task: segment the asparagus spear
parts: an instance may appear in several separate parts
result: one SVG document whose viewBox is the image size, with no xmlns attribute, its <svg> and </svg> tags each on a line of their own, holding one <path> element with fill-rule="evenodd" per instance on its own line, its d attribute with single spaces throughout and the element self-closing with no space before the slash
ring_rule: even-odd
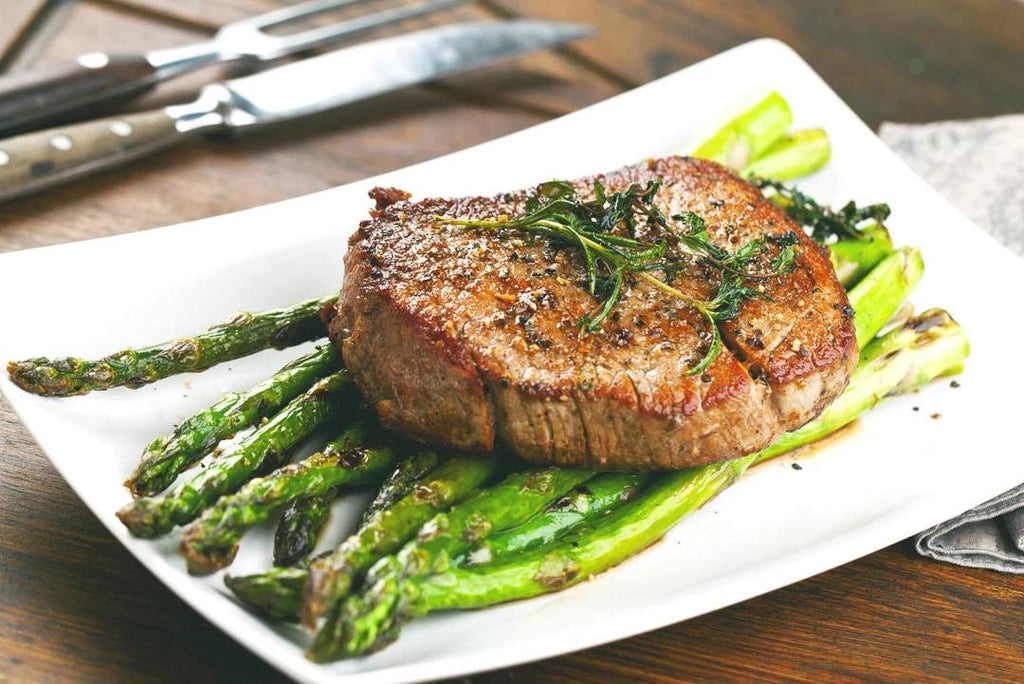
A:
<svg viewBox="0 0 1024 684">
<path fill-rule="evenodd" d="M 653 478 L 650 473 L 607 473 L 596 476 L 557 500 L 543 512 L 523 524 L 492 536 L 470 554 L 468 562 L 477 564 L 548 543 L 581 524 L 595 520 L 607 514 L 615 507 L 632 499 L 641 486 Z M 226 578 L 226 582 L 238 598 L 258 612 L 273 618 L 294 621 L 298 621 L 301 604 L 301 589 L 309 573 L 303 568 L 285 568 L 248 576 Z"/>
<path fill-rule="evenodd" d="M 311 552 L 327 519 L 331 504 L 339 492 L 336 488 L 320 495 L 300 497 L 291 503 L 282 516 L 275 535 L 274 548 L 274 564 L 278 566 L 292 565 Z M 419 451 L 400 461 L 381 486 L 376 497 L 364 512 L 362 523 L 366 522 L 378 512 L 390 507 L 411 491 L 416 482 L 436 467 L 439 461 L 438 453 L 431 451 Z"/>
<path fill-rule="evenodd" d="M 829 246 L 832 262 L 841 284 L 848 289 L 855 285 L 883 259 L 893 253 L 894 247 L 887 230 L 882 224 L 872 223 L 862 229 L 863 240 L 850 239 L 840 240 Z"/>
<path fill-rule="evenodd" d="M 53 359 L 39 357 L 17 362 L 9 361 L 7 369 L 12 381 L 24 390 L 44 396 L 72 396 L 119 386 L 136 388 L 175 374 L 201 371 L 223 362 L 270 348 L 281 349 L 323 337 L 325 328 L 318 315 L 321 309 L 335 301 L 336 295 L 311 300 L 286 308 L 257 313 L 240 312 L 235 314 L 227 321 L 198 334 L 139 349 L 126 349 L 96 360 L 67 357 Z"/>
<path fill-rule="evenodd" d="M 794 132 L 785 136 L 743 167 L 740 173 L 743 177 L 763 177 L 784 181 L 808 175 L 824 167 L 830 158 L 831 148 L 826 132 L 820 128 L 813 128 Z"/>
<path fill-rule="evenodd" d="M 422 451 L 413 454 L 399 462 L 394 470 L 381 486 L 376 496 L 364 512 L 362 522 L 366 523 L 379 512 L 391 507 L 410 492 L 419 480 L 436 468 L 440 460 L 439 455 L 432 451 Z"/>
<path fill-rule="evenodd" d="M 302 561 L 315 547 L 324 526 L 328 520 L 332 504 L 340 493 L 340 488 L 333 488 L 322 494 L 310 496 L 301 496 L 295 499 L 285 508 L 275 533 L 273 555 L 275 566 L 292 566 Z"/>
<path fill-rule="evenodd" d="M 686 514 L 700 507 L 735 481 L 749 465 L 812 441 L 848 423 L 887 394 L 915 388 L 938 376 L 960 368 L 969 351 L 964 331 L 943 311 L 932 311 L 872 343 L 865 351 L 865 360 L 855 373 L 850 388 L 820 418 L 791 435 L 785 445 L 730 461 L 664 475 L 640 496 L 597 522 L 559 540 L 553 545 L 514 555 L 477 567 L 449 568 L 405 581 L 393 604 L 392 622 L 380 623 L 380 611 L 367 610 L 372 597 L 352 596 L 342 611 L 344 619 L 332 624 L 333 649 L 319 649 L 312 657 L 324 659 L 357 655 L 377 649 L 395 637 L 400 621 L 441 609 L 477 608 L 564 589 L 612 567 L 655 542 Z"/>
<path fill-rule="evenodd" d="M 360 602 L 360 619 L 348 621 L 347 611 L 334 611 L 311 645 L 307 656 L 316 661 L 332 660 L 343 641 L 337 638 L 342 630 L 347 634 L 345 640 L 369 645 L 397 624 L 394 612 L 405 583 L 411 579 L 443 571 L 450 566 L 453 559 L 495 531 L 512 528 L 530 519 L 551 502 L 594 475 L 593 471 L 552 467 L 529 470 L 511 474 L 500 483 L 479 493 L 446 513 L 440 513 L 422 528 L 416 538 L 407 543 L 397 555 L 381 558 L 368 573 L 365 583 L 367 587 Z"/>
<path fill-rule="evenodd" d="M 847 294 L 855 313 L 854 324 L 859 348 L 863 349 L 871 341 L 900 306 L 922 277 L 924 266 L 920 253 L 917 249 L 904 247 L 899 249 L 884 259 Z"/>
<path fill-rule="evenodd" d="M 338 487 L 359 484 L 382 476 L 397 461 L 394 451 L 386 445 L 367 446 L 370 428 L 365 420 L 357 419 L 321 451 L 300 462 L 286 466 L 265 477 L 252 480 L 233 495 L 222 497 L 184 532 L 181 543 L 190 574 L 200 575 L 212 573 L 231 563 L 236 555 L 241 536 L 250 528 L 266 519 L 276 510 L 299 496 L 318 496 Z"/>
<path fill-rule="evenodd" d="M 290 621 L 294 622 L 299 620 L 303 588 L 308 580 L 308 568 L 301 564 L 296 566 L 275 568 L 266 572 L 247 576 L 236 577 L 225 575 L 225 583 L 238 599 L 257 612 L 273 619 Z M 330 554 L 329 552 L 313 560 L 319 560 Z"/>
<path fill-rule="evenodd" d="M 792 114 L 786 100 L 777 92 L 771 91 L 743 107 L 735 116 L 708 135 L 698 137 L 699 142 L 693 143 L 686 153 L 691 156 L 712 160 L 735 169 L 741 169 L 759 157 L 781 139 L 792 122 Z"/>
<path fill-rule="evenodd" d="M 569 531 L 585 523 L 600 519 L 616 507 L 632 499 L 653 476 L 649 473 L 626 473 L 610 472 L 600 474 L 578 486 L 564 496 L 552 502 L 545 510 L 519 526 L 493 535 L 475 548 L 467 555 L 464 562 L 468 565 L 479 565 L 510 554 L 527 550 L 550 543 Z"/>
<path fill-rule="evenodd" d="M 325 345 L 292 361 L 271 377 L 245 392 L 230 393 L 206 409 L 183 421 L 170 436 L 156 438 L 146 448 L 136 469 L 125 483 L 135 497 L 155 494 L 167 488 L 179 474 L 196 463 L 220 441 L 274 413 L 300 393 L 306 390 L 317 380 L 341 367 L 340 355 L 333 345 Z"/>
<path fill-rule="evenodd" d="M 446 461 L 414 487 L 412 491 L 390 508 L 380 511 L 329 555 L 312 563 L 304 590 L 303 605 L 304 621 L 310 624 L 347 594 L 353 583 L 379 558 L 396 550 L 440 510 L 446 509 L 467 496 L 494 476 L 500 467 L 497 460 L 460 457 Z"/>
<path fill-rule="evenodd" d="M 221 496 L 236 490 L 258 472 L 268 472 L 282 463 L 291 448 L 318 428 L 327 425 L 341 417 L 354 396 L 354 386 L 346 370 L 328 376 L 318 382 L 304 394 L 293 400 L 267 423 L 243 439 L 229 452 L 222 456 L 188 482 L 179 485 L 163 496 L 140 499 L 123 508 L 116 514 L 134 536 L 149 538 L 168 532 L 176 524 L 185 524 L 194 519 Z"/>
</svg>

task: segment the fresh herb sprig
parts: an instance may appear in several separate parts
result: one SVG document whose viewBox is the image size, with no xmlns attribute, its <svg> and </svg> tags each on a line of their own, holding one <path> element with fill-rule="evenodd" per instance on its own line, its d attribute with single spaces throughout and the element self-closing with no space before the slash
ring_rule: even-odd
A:
<svg viewBox="0 0 1024 684">
<path fill-rule="evenodd" d="M 755 178 L 750 181 L 762 190 L 768 189 L 775 191 L 767 198 L 784 210 L 795 221 L 802 226 L 810 229 L 811 236 L 819 243 L 826 244 L 838 239 L 867 240 L 860 227 L 865 221 L 873 220 L 881 224 L 890 214 L 890 207 L 883 203 L 858 207 L 852 200 L 837 211 L 819 204 L 812 198 L 801 192 L 793 186 L 787 186 L 778 180 Z"/>
<path fill-rule="evenodd" d="M 712 244 L 703 220 L 693 212 L 673 215 L 670 220 L 654 202 L 661 180 L 649 180 L 644 187 L 632 183 L 622 191 L 608 194 L 600 182 L 593 183 L 593 200 L 580 199 L 571 183 L 555 180 L 540 185 L 535 195 L 527 199 L 523 216 L 514 219 L 492 220 L 467 220 L 436 217 L 446 224 L 497 230 L 520 230 L 550 238 L 554 243 L 580 248 L 584 259 L 588 292 L 602 300 L 595 315 L 585 315 L 581 321 L 581 330 L 588 333 L 596 332 L 621 298 L 627 274 L 631 274 L 697 310 L 707 321 L 711 330 L 711 341 L 703 358 L 686 373 L 691 376 L 700 373 L 713 363 L 721 351 L 722 339 L 717 323 L 735 318 L 744 300 L 771 297 L 744 284 L 744 279 L 782 275 L 793 268 L 797 236 L 786 235 L 769 239 L 783 245 L 769 273 L 748 272 L 747 263 L 767 246 L 767 241 L 760 238 L 752 240 L 732 254 Z M 679 255 L 668 255 L 670 243 L 678 247 L 680 252 L 704 261 L 723 273 L 723 278 L 713 297 L 707 301 L 695 299 L 655 276 L 655 272 L 665 273 L 668 278 L 692 265 Z M 640 227 L 647 233 L 662 236 L 653 244 L 636 239 Z"/>
</svg>

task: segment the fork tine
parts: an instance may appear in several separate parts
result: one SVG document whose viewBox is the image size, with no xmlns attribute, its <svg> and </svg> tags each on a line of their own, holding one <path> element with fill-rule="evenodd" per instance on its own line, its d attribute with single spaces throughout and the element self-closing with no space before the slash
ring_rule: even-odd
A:
<svg viewBox="0 0 1024 684">
<path fill-rule="evenodd" d="M 358 5 L 372 0 L 310 0 L 304 2 L 274 10 L 252 17 L 239 20 L 229 25 L 233 27 L 242 25 L 261 30 L 278 26 L 300 19 L 309 17 L 343 7 Z"/>
<path fill-rule="evenodd" d="M 324 42 L 346 36 L 350 36 L 376 28 L 412 18 L 437 12 L 466 3 L 470 0 L 430 0 L 413 5 L 398 7 L 351 19 L 337 24 L 309 29 L 290 36 L 280 37 L 281 49 L 291 52 L 320 44 Z"/>
</svg>

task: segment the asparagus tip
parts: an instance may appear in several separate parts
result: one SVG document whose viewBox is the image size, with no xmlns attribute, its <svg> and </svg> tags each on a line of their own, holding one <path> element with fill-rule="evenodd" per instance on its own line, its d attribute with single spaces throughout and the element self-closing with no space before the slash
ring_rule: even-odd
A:
<svg viewBox="0 0 1024 684">
<path fill-rule="evenodd" d="M 126 505 L 115 513 L 118 518 L 133 536 L 141 538 L 154 538 L 167 530 L 160 519 L 158 513 L 158 508 L 153 500 L 141 499 Z"/>
<path fill-rule="evenodd" d="M 20 361 L 9 361 L 7 365 L 7 372 L 12 382 L 22 390 L 42 396 L 58 397 L 71 396 L 84 393 L 83 389 L 66 375 L 58 372 L 57 366 L 70 367 L 77 366 L 84 363 L 81 359 L 69 358 L 54 360 L 44 357 L 36 357 Z"/>
<path fill-rule="evenodd" d="M 237 553 L 239 546 L 238 541 L 226 546 L 217 546 L 209 543 L 197 532 L 197 528 L 194 526 L 187 529 L 182 538 L 179 548 L 186 561 L 188 574 L 195 576 L 202 576 L 211 574 L 231 564 Z"/>
</svg>

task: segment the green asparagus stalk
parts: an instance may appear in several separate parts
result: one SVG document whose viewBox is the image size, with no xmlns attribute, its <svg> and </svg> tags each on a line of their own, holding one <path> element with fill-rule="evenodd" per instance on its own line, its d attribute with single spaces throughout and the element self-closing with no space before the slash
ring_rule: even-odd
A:
<svg viewBox="0 0 1024 684">
<path fill-rule="evenodd" d="M 441 609 L 477 608 L 560 590 L 589 578 L 617 564 L 655 542 L 688 513 L 700 507 L 735 481 L 750 464 L 771 457 L 764 452 L 725 462 L 664 475 L 635 500 L 613 511 L 610 515 L 559 540 L 553 545 L 513 555 L 482 566 L 453 567 L 403 583 L 395 613 L 408 619 Z M 850 422 L 885 395 L 918 387 L 938 376 L 960 368 L 969 351 L 964 332 L 945 312 L 933 311 L 872 343 L 865 351 L 865 362 L 858 368 L 851 383 L 857 396 L 874 398 L 871 403 L 838 400 L 831 409 L 770 456 L 805 444 Z M 373 640 L 365 639 L 366 628 L 358 624 L 339 631 L 338 636 L 346 642 L 329 656 L 354 656 L 382 646 L 396 635 L 396 625 L 386 625 Z M 344 606 L 350 620 L 366 620 L 364 597 L 354 597 Z"/>
<path fill-rule="evenodd" d="M 744 177 L 762 177 L 785 181 L 808 175 L 822 168 L 830 160 L 831 148 L 827 133 L 822 128 L 813 128 L 794 132 L 786 135 L 742 168 L 740 174 Z"/>
<path fill-rule="evenodd" d="M 390 508 L 379 512 L 329 555 L 311 564 L 303 598 L 303 621 L 308 625 L 314 625 L 317 617 L 329 610 L 348 593 L 354 583 L 380 558 L 397 550 L 437 513 L 464 499 L 498 472 L 500 465 L 496 459 L 482 459 L 459 457 L 446 461 L 414 487 L 412 491 Z"/>
<path fill-rule="evenodd" d="M 855 313 L 854 320 L 858 345 L 861 350 L 873 339 L 897 310 L 923 276 L 924 264 L 918 249 L 904 247 L 897 250 L 878 264 L 874 269 L 849 291 L 849 299 Z"/>
<path fill-rule="evenodd" d="M 440 460 L 439 454 L 432 451 L 422 451 L 413 454 L 399 462 L 395 469 L 383 483 L 374 499 L 364 512 L 362 522 L 366 523 L 378 513 L 391 507 L 398 501 L 407 495 L 421 479 L 436 468 Z"/>
<path fill-rule="evenodd" d="M 832 261 L 839 281 L 847 289 L 855 285 L 885 258 L 893 253 L 894 247 L 888 232 L 882 224 L 872 223 L 862 229 L 863 240 L 850 239 L 840 240 L 829 246 Z"/>
<path fill-rule="evenodd" d="M 332 489 L 323 495 L 298 498 L 285 510 L 275 534 L 274 551 L 274 564 L 278 566 L 293 565 L 312 551 L 315 546 L 321 530 L 327 519 L 331 504 L 338 493 L 338 489 Z M 364 512 L 362 520 L 363 525 L 380 511 L 389 508 L 410 492 L 417 482 L 435 468 L 441 460 L 435 451 L 419 451 L 400 461 L 381 486 L 375 498 Z"/>
<path fill-rule="evenodd" d="M 422 616 L 434 610 L 457 608 L 476 608 L 564 589 L 601 572 L 638 553 L 659 539 L 682 517 L 701 506 L 743 474 L 743 463 L 728 461 L 668 474 L 656 481 L 644 494 L 593 525 L 581 529 L 564 537 L 552 547 L 543 547 L 478 567 L 454 568 L 408 583 L 401 608 L 409 618 Z M 380 644 L 354 644 L 357 648 L 345 653 L 346 656 L 358 655 Z"/>
<path fill-rule="evenodd" d="M 233 448 L 187 482 L 179 485 L 163 496 L 139 499 L 118 511 L 117 515 L 134 536 L 149 538 L 168 532 L 176 524 L 187 524 L 223 495 L 233 492 L 259 472 L 268 472 L 281 464 L 291 448 L 318 428 L 338 420 L 352 403 L 355 389 L 349 374 L 343 370 L 328 376 L 318 382 L 304 394 L 293 400 L 268 422 L 244 438 Z"/>
<path fill-rule="evenodd" d="M 281 567 L 257 574 L 237 577 L 225 575 L 225 583 L 238 599 L 258 613 L 273 619 L 294 622 L 299 621 L 303 590 L 308 578 L 308 568 L 301 564 L 291 567 Z M 313 561 L 326 557 L 328 552 Z"/>
<path fill-rule="evenodd" d="M 275 533 L 273 555 L 275 566 L 292 566 L 302 561 L 314 548 L 329 517 L 332 505 L 340 493 L 340 488 L 333 488 L 322 494 L 311 496 L 302 496 L 295 499 L 285 508 Z"/>
<path fill-rule="evenodd" d="M 137 388 L 175 374 L 201 371 L 223 362 L 252 354 L 268 348 L 281 349 L 324 337 L 326 330 L 318 315 L 320 310 L 334 301 L 337 295 L 306 301 L 291 307 L 258 313 L 239 312 L 227 321 L 198 334 L 139 349 L 125 349 L 95 361 L 72 357 L 51 359 L 43 357 L 8 363 L 7 369 L 12 381 L 24 390 L 40 395 L 58 397 L 78 395 L 119 386 Z"/>
<path fill-rule="evenodd" d="M 792 122 L 792 113 L 786 100 L 777 92 L 771 91 L 742 107 L 738 114 L 706 136 L 698 136 L 697 142 L 683 152 L 691 156 L 712 160 L 735 169 L 742 169 L 762 155 L 783 137 Z"/>
<path fill-rule="evenodd" d="M 340 353 L 331 345 L 325 345 L 292 361 L 270 378 L 258 384 L 248 391 L 228 394 L 206 409 L 183 421 L 170 436 L 156 438 L 146 448 L 136 469 L 125 483 L 135 497 L 157 494 L 167 488 L 179 474 L 194 465 L 219 442 L 275 413 L 289 401 L 310 387 L 314 382 L 341 367 Z"/>
<path fill-rule="evenodd" d="M 381 477 L 395 464 L 395 452 L 387 445 L 367 446 L 372 427 L 360 418 L 353 421 L 341 434 L 321 451 L 300 462 L 286 466 L 265 477 L 252 480 L 233 495 L 223 497 L 185 530 L 181 543 L 190 574 L 201 575 L 212 573 L 230 564 L 236 555 L 241 536 L 253 526 L 265 520 L 275 511 L 300 496 L 320 496 L 337 487 L 357 485 Z"/>
<path fill-rule="evenodd" d="M 375 564 L 366 577 L 363 601 L 364 605 L 358 618 L 350 620 L 346 611 L 335 611 L 314 639 L 307 656 L 316 661 L 327 661 L 337 658 L 338 649 L 347 643 L 372 644 L 385 630 L 393 634 L 396 623 L 393 609 L 397 607 L 403 584 L 411 579 L 443 571 L 452 564 L 452 560 L 496 531 L 512 528 L 529 520 L 551 502 L 593 476 L 593 471 L 565 468 L 539 468 L 511 474 L 500 483 L 481 492 L 447 512 L 438 514 L 396 555 L 383 558 Z M 341 632 L 345 632 L 345 640 L 337 638 Z"/>
<path fill-rule="evenodd" d="M 367 577 L 367 583 L 377 582 L 383 575 L 396 571 L 404 578 L 433 572 L 448 565 L 465 551 L 488 538 L 492 533 L 514 528 L 532 519 L 548 506 L 570 492 L 575 487 L 592 478 L 594 471 L 568 468 L 549 467 L 532 469 L 510 474 L 502 482 L 483 490 L 446 513 L 439 513 L 395 556 L 381 561 L 372 568 Z"/>
<path fill-rule="evenodd" d="M 632 499 L 641 486 L 653 477 L 648 473 L 606 473 L 595 477 L 555 501 L 544 511 L 526 523 L 494 535 L 473 551 L 468 562 L 482 563 L 507 554 L 529 549 L 552 541 L 583 523 L 593 521 L 610 512 L 612 508 Z M 302 567 L 273 570 L 255 575 L 227 578 L 226 582 L 238 598 L 258 612 L 273 618 L 294 621 L 298 621 L 302 598 L 301 590 L 309 573 Z"/>
<path fill-rule="evenodd" d="M 465 565 L 479 565 L 510 554 L 524 551 L 551 543 L 569 531 L 585 523 L 599 519 L 616 507 L 632 499 L 653 476 L 649 473 L 624 473 L 611 472 L 598 475 L 580 485 L 564 496 L 554 501 L 542 512 L 523 524 L 493 535 L 475 548 L 465 558 Z"/>
</svg>

